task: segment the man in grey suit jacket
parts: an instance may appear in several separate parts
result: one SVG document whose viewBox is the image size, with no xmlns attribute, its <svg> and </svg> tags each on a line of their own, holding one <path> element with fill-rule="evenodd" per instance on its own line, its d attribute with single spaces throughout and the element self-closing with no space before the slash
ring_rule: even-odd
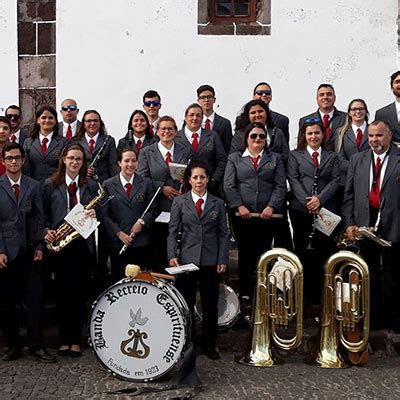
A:
<svg viewBox="0 0 400 400">
<path fill-rule="evenodd" d="M 363 226 L 373 227 L 378 224 L 377 235 L 392 242 L 391 248 L 384 248 L 366 238 L 360 242 L 361 253 L 369 266 L 371 277 L 371 315 L 373 328 L 391 328 L 400 334 L 400 314 L 398 308 L 400 301 L 400 277 L 398 263 L 400 256 L 400 150 L 391 143 L 392 134 L 386 124 L 381 121 L 376 121 L 370 124 L 368 132 L 368 138 L 370 149 L 356 154 L 351 157 L 349 166 L 343 205 L 344 221 L 347 235 L 350 239 L 354 239 L 358 227 Z M 377 172 L 376 165 L 379 156 L 381 167 Z M 375 186 L 375 195 L 372 194 Z"/>
<path fill-rule="evenodd" d="M 392 139 L 396 142 L 400 144 L 400 129 L 399 125 L 400 117 L 400 71 L 397 71 L 391 75 L 390 81 L 391 89 L 395 97 L 395 101 L 392 103 L 382 108 L 377 110 L 375 115 L 375 119 L 383 121 L 388 125 L 393 135 Z"/>
<path fill-rule="evenodd" d="M 77 118 L 78 112 L 79 114 L 79 109 L 75 100 L 73 99 L 65 99 L 61 104 L 61 110 L 60 110 L 62 117 L 63 121 L 59 123 L 59 132 L 68 140 L 72 139 L 80 129 L 81 123 Z"/>
<path fill-rule="evenodd" d="M 346 116 L 345 112 L 337 110 L 334 106 L 336 98 L 334 87 L 330 84 L 324 83 L 318 86 L 316 97 L 318 108 L 316 112 L 307 115 L 300 118 L 299 123 L 299 128 L 300 130 L 306 120 L 319 120 L 324 124 L 325 130 L 325 147 L 329 150 L 334 150 L 335 144 L 335 134 L 340 127 L 344 125 Z M 327 115 L 329 127 L 325 128 L 324 116 Z"/>
<path fill-rule="evenodd" d="M 45 350 L 42 335 L 42 292 L 41 267 L 39 263 L 43 255 L 40 243 L 44 233 L 44 226 L 43 207 L 39 182 L 21 174 L 25 154 L 22 146 L 16 143 L 9 143 L 2 150 L 3 162 L 7 171 L 0 179 L 0 294 L 1 302 L 5 315 L 1 318 L 4 322 L 4 333 L 7 343 L 8 349 L 3 357 L 3 361 L 13 361 L 22 355 L 16 307 L 18 294 L 22 287 L 27 307 L 27 315 L 29 354 L 39 361 L 50 363 L 57 360 Z"/>
<path fill-rule="evenodd" d="M 231 122 L 227 119 L 217 114 L 214 110 L 214 106 L 216 99 L 215 95 L 215 91 L 213 87 L 209 85 L 201 85 L 197 90 L 198 102 L 203 110 L 203 118 L 202 127 L 207 130 L 212 130 L 218 133 L 226 152 L 227 152 L 228 154 L 232 138 L 232 129 Z"/>
<path fill-rule="evenodd" d="M 28 138 L 29 134 L 27 130 L 21 129 L 22 117 L 22 112 L 20 107 L 16 105 L 11 105 L 6 108 L 5 112 L 5 116 L 10 120 L 11 125 L 11 129 L 10 142 L 17 143 L 23 145 L 26 138 Z"/>
</svg>

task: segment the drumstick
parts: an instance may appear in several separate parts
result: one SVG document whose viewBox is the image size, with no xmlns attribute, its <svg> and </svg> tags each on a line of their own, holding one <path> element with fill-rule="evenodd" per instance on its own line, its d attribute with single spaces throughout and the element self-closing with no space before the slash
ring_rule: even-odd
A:
<svg viewBox="0 0 400 400">
<path fill-rule="evenodd" d="M 175 277 L 166 274 L 150 272 L 142 272 L 140 266 L 132 264 L 128 264 L 125 270 L 125 274 L 127 277 L 136 278 L 139 274 L 144 273 L 149 273 L 152 277 L 160 279 L 173 280 L 175 280 Z"/>
<path fill-rule="evenodd" d="M 280 219 L 283 218 L 283 214 L 273 214 L 269 217 L 272 218 Z M 261 213 L 250 213 L 250 217 L 255 218 L 259 218 L 261 217 Z M 236 212 L 235 215 L 236 217 L 240 217 L 241 216 L 239 212 Z"/>
</svg>

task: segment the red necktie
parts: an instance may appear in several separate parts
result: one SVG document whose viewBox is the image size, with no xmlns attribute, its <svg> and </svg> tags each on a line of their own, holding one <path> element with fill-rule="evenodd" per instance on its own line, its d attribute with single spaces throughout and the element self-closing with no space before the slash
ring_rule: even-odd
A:
<svg viewBox="0 0 400 400">
<path fill-rule="evenodd" d="M 197 213 L 199 217 L 200 218 L 202 214 L 202 207 L 201 207 L 204 202 L 205 201 L 201 198 L 199 199 L 198 199 L 195 205 L 197 212 Z"/>
<path fill-rule="evenodd" d="M 47 151 L 47 146 L 48 140 L 47 138 L 43 138 L 41 145 L 42 154 L 45 155 L 46 155 Z"/>
<path fill-rule="evenodd" d="M 198 135 L 199 137 L 198 133 L 193 133 L 192 136 L 192 148 L 196 153 L 198 150 L 199 143 L 198 140 Z"/>
<path fill-rule="evenodd" d="M 142 148 L 142 143 L 141 139 L 139 139 L 136 144 L 138 154 L 139 154 Z"/>
<path fill-rule="evenodd" d="M 128 183 L 125 184 L 125 191 L 127 195 L 128 198 L 130 198 L 132 189 L 132 184 L 128 182 Z"/>
<path fill-rule="evenodd" d="M 78 203 L 77 194 L 77 187 L 75 182 L 71 182 L 68 187 L 69 197 L 70 210 Z"/>
<path fill-rule="evenodd" d="M 325 129 L 325 137 L 327 141 L 330 137 L 331 133 L 330 125 L 329 114 L 325 114 L 323 117 L 323 125 Z"/>
<path fill-rule="evenodd" d="M 73 135 L 71 127 L 71 126 L 69 123 L 66 133 L 66 137 L 69 141 L 71 139 Z"/>
<path fill-rule="evenodd" d="M 165 162 L 166 160 L 166 162 L 168 168 L 171 161 L 172 161 L 172 157 L 170 152 L 167 152 Z"/>
<path fill-rule="evenodd" d="M 10 139 L 12 143 L 16 143 L 16 135 L 14 134 L 12 134 Z"/>
<path fill-rule="evenodd" d="M 360 128 L 358 128 L 356 134 L 357 132 L 356 141 L 357 149 L 360 149 L 362 138 L 362 132 Z"/>
<path fill-rule="evenodd" d="M 374 186 L 374 182 L 371 187 L 370 194 L 369 198 L 370 206 L 375 209 L 378 209 L 380 205 L 380 177 L 381 163 L 381 159 L 378 157 L 376 161 L 375 167 L 376 181 Z"/>
<path fill-rule="evenodd" d="M 260 155 L 259 155 L 255 157 L 251 157 L 253 165 L 255 171 L 257 171 L 258 167 L 258 162 L 260 158 Z"/>
<path fill-rule="evenodd" d="M 150 134 L 152 138 L 154 135 L 154 127 L 151 123 L 150 126 Z"/>
<path fill-rule="evenodd" d="M 95 144 L 95 142 L 93 138 L 91 140 L 90 138 L 89 145 L 89 149 L 90 153 L 92 153 L 93 155 Z"/>
<path fill-rule="evenodd" d="M 1 155 L 1 152 L 0 154 L 0 176 L 4 175 L 5 171 L 5 167 L 2 161 L 3 161 L 3 159 Z"/>
<path fill-rule="evenodd" d="M 19 184 L 14 184 L 13 187 L 17 201 L 18 201 L 20 193 L 20 188 Z"/>
<path fill-rule="evenodd" d="M 205 124 L 205 129 L 209 131 L 211 130 L 211 121 L 208 119 L 206 119 Z"/>
<path fill-rule="evenodd" d="M 314 151 L 316 152 L 313 152 L 312 157 L 313 157 L 313 161 L 315 168 L 318 168 L 319 167 L 318 154 L 319 156 L 318 152 Z"/>
</svg>

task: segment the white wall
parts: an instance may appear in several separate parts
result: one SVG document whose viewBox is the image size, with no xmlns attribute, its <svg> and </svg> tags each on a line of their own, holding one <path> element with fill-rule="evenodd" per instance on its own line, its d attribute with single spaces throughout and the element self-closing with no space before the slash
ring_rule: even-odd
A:
<svg viewBox="0 0 400 400">
<path fill-rule="evenodd" d="M 4 112 L 7 106 L 11 104 L 18 104 L 18 66 L 17 43 L 17 0 L 2 0 L 0 3 L 0 38 L 1 42 L 0 49 L 0 60 L 1 66 L 0 71 L 0 115 L 4 115 Z"/>
<path fill-rule="evenodd" d="M 379 2 L 372 0 L 338 0 L 334 2 L 278 0 L 272 0 L 272 36 L 197 36 L 197 0 L 172 1 L 168 0 L 87 0 L 83 2 L 64 0 L 57 3 L 57 104 L 65 97 L 73 97 L 78 100 L 81 112 L 89 108 L 97 108 L 101 113 L 110 133 L 118 138 L 124 135 L 130 112 L 142 105 L 141 95 L 148 89 L 157 89 L 162 97 L 162 114 L 171 114 L 181 123 L 185 107 L 196 99 L 195 90 L 200 84 L 209 83 L 216 88 L 219 113 L 233 120 L 243 104 L 250 98 L 253 87 L 258 81 L 267 80 L 273 87 L 272 109 L 287 114 L 291 119 L 292 136 L 297 135 L 297 122 L 299 117 L 316 109 L 315 90 L 320 82 L 330 82 L 336 87 L 338 108 L 345 109 L 352 98 L 361 97 L 367 101 L 372 117 L 376 109 L 392 100 L 389 84 L 389 75 L 397 69 L 397 28 L 398 2 L 394 0 Z"/>
</svg>

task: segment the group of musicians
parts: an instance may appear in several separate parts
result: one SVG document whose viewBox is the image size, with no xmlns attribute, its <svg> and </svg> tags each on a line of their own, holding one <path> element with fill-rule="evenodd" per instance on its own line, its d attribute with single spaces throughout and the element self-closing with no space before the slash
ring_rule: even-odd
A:
<svg viewBox="0 0 400 400">
<path fill-rule="evenodd" d="M 392 143 L 392 132 L 387 121 L 377 120 L 369 125 L 367 104 L 361 99 L 351 100 L 347 114 L 334 108 L 335 92 L 331 84 L 321 84 L 317 90 L 318 111 L 301 119 L 296 149 L 289 151 L 287 117 L 270 110 L 271 88 L 264 82 L 255 86 L 253 99 L 246 104 L 236 122 L 236 130 L 233 137 L 230 122 L 212 111 L 216 93 L 210 85 L 202 85 L 198 91 L 198 102 L 187 106 L 181 131 L 171 116 L 158 117 L 162 99 L 156 91 L 148 91 L 142 100 L 145 111 L 135 110 L 129 118 L 127 133 L 118 143 L 107 132 L 100 114 L 95 110 L 87 110 L 79 123 L 75 120 L 79 110 L 74 100 L 66 99 L 62 105 L 63 122 L 58 123 L 56 110 L 50 106 L 41 106 L 36 113 L 36 125 L 27 139 L 16 126 L 22 115 L 18 106 L 10 106 L 0 121 L 1 174 L 0 181 L 0 289 L 3 330 L 8 349 L 2 358 L 7 362 L 22 356 L 16 310 L 19 294 L 23 293 L 27 311 L 29 355 L 42 362 L 55 362 L 56 358 L 46 350 L 42 336 L 43 314 L 43 263 L 49 265 L 56 281 L 60 344 L 58 356 L 80 357 L 90 265 L 110 260 L 112 281 L 123 279 L 125 265 L 129 263 L 160 272 L 167 266 L 194 263 L 200 270 L 177 276 L 176 286 L 187 301 L 193 317 L 197 290 L 200 294 L 203 315 L 201 340 L 196 344 L 211 360 L 220 358 L 216 347 L 218 314 L 217 309 L 220 277 L 228 268 L 229 232 L 237 239 L 240 297 L 243 304 L 250 304 L 253 295 L 257 260 L 262 253 L 277 245 L 295 251 L 303 264 L 305 273 L 305 299 L 308 304 L 318 304 L 321 299 L 323 267 L 325 260 L 336 251 L 336 236 L 343 229 L 350 239 L 355 239 L 358 226 L 378 226 L 377 234 L 393 243 L 390 249 L 383 249 L 373 242 L 361 242 L 361 253 L 371 269 L 372 327 L 400 330 L 400 320 L 397 308 L 400 278 L 395 261 L 400 252 L 400 150 Z M 56 241 L 65 217 L 77 203 L 85 205 L 96 196 L 100 183 L 110 200 L 85 211 L 87 217 L 99 219 L 97 247 L 93 233 L 88 239 L 78 238 L 56 253 L 47 252 L 46 246 Z M 342 222 L 329 237 L 315 228 L 315 221 L 322 207 L 342 217 Z M 187 165 L 183 176 L 173 179 L 170 170 L 170 163 Z M 161 212 L 170 212 L 169 224 L 154 221 Z M 392 78 L 392 88 L 400 77 L 399 71 Z M 293 234 L 293 243 L 288 221 L 290 217 Z M 128 251 L 119 252 L 124 244 Z"/>
</svg>

